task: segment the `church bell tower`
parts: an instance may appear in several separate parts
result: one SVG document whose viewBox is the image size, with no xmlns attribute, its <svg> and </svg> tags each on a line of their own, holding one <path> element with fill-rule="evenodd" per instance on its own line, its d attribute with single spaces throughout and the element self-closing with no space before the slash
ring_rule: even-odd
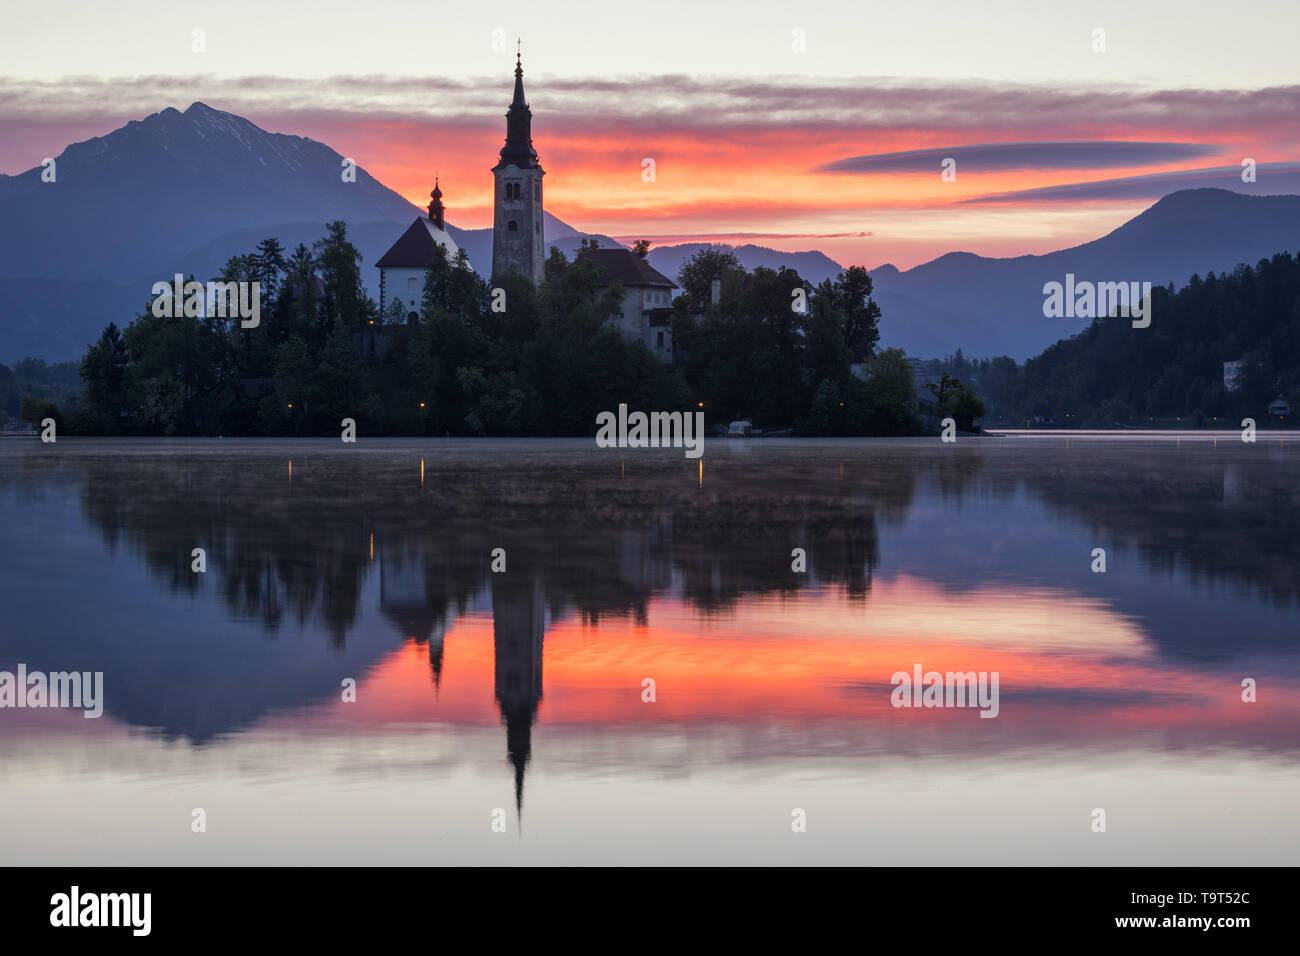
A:
<svg viewBox="0 0 1300 956">
<path fill-rule="evenodd" d="M 492 274 L 494 278 L 503 276 L 511 270 L 517 271 L 535 285 L 542 281 L 544 274 L 544 251 L 542 181 L 544 174 L 531 140 L 531 112 L 524 97 L 521 58 L 517 51 L 514 94 L 507 113 L 507 136 L 498 163 L 492 170 L 495 180 Z"/>
</svg>

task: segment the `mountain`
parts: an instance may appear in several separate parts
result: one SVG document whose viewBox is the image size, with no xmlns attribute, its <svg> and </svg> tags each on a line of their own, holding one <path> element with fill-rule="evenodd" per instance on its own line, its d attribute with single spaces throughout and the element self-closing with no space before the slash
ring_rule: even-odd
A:
<svg viewBox="0 0 1300 956">
<path fill-rule="evenodd" d="M 935 358 L 961 347 L 966 355 L 1008 355 L 1020 361 L 1087 327 L 1088 319 L 1051 319 L 1043 317 L 1043 285 L 1050 281 L 1064 282 L 1068 272 L 1085 281 L 1149 281 L 1154 285 L 1184 285 L 1193 274 L 1229 271 L 1241 263 L 1253 264 L 1276 253 L 1300 250 L 1300 196 L 1250 196 L 1219 189 L 1194 189 L 1172 193 L 1104 237 L 1078 246 L 1042 255 L 997 259 L 956 251 L 904 272 L 889 264 L 871 272 L 882 313 L 881 338 L 883 345 L 902 347 L 910 354 Z"/>
<path fill-rule="evenodd" d="M 308 138 L 267 132 L 246 119 L 196 102 L 183 112 L 169 108 L 97 138 L 68 146 L 55 160 L 55 182 L 41 182 L 42 167 L 0 179 L 0 351 L 0 364 L 31 356 L 56 361 L 78 358 L 110 320 L 123 326 L 149 302 L 152 284 L 179 272 L 205 279 L 213 277 L 229 257 L 250 252 L 262 238 L 276 236 L 287 250 L 322 237 L 326 221 L 344 219 L 362 256 L 364 282 L 377 297 L 376 261 L 422 211 L 357 166 L 355 183 L 342 181 L 343 156 L 327 146 Z M 448 223 L 449 232 L 481 272 L 490 269 L 492 229 L 465 230 Z M 583 233 L 547 214 L 544 236 L 571 255 L 584 237 L 615 246 L 609 237 Z"/>
<path fill-rule="evenodd" d="M 324 144 L 302 137 L 266 132 L 247 120 L 196 102 L 182 113 L 171 107 L 98 138 L 70 145 L 55 160 L 56 182 L 42 183 L 40 166 L 0 183 L 0 217 L 7 225 L 0 237 L 0 276 L 120 280 L 151 274 L 181 253 L 224 233 L 254 225 L 297 221 L 410 219 L 417 213 L 411 204 L 358 167 L 355 182 L 342 182 L 342 156 Z"/>
<path fill-rule="evenodd" d="M 31 356 L 56 361 L 77 358 L 110 320 L 124 325 L 148 303 L 153 283 L 179 272 L 211 279 L 229 257 L 251 251 L 261 239 L 275 235 L 288 250 L 321 237 L 326 221 L 344 219 L 363 258 L 362 276 L 373 296 L 378 291 L 374 263 L 421 211 L 358 166 L 355 183 L 342 182 L 342 155 L 309 138 L 267 132 L 247 120 L 196 102 L 183 112 L 169 108 L 95 139 L 71 145 L 55 158 L 56 182 L 42 183 L 40 166 L 0 182 L 0 364 Z M 1255 197 L 1212 188 L 1173 193 L 1104 238 L 1046 255 L 995 259 L 957 251 L 903 272 L 889 264 L 873 270 L 884 345 L 902 347 L 911 355 L 936 358 L 960 348 L 968 355 L 1027 357 L 1082 328 L 1085 321 L 1042 317 L 1042 285 L 1072 272 L 1080 279 L 1184 284 L 1193 272 L 1223 271 L 1300 245 L 1300 196 Z M 730 246 L 746 268 L 790 266 L 815 284 L 841 271 L 840 265 L 818 251 L 786 253 L 754 245 Z M 491 229 L 464 230 L 449 223 L 448 230 L 481 274 L 491 267 Z M 618 245 L 609 237 L 585 233 L 547 214 L 544 238 L 570 255 L 585 237 L 607 246 Z M 650 263 L 671 278 L 702 243 L 651 248 Z"/>
<path fill-rule="evenodd" d="M 785 252 L 751 244 L 736 246 L 714 243 L 688 243 L 650 248 L 648 260 L 652 266 L 666 276 L 675 279 L 683 263 L 701 249 L 709 247 L 732 251 L 745 268 L 752 270 L 760 266 L 777 270 L 783 266 L 794 269 L 804 278 L 816 284 L 843 271 L 844 267 L 819 251 Z"/>
</svg>

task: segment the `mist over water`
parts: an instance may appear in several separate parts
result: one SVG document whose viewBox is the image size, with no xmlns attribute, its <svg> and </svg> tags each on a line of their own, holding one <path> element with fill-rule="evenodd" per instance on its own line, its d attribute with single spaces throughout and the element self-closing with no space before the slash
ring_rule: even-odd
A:
<svg viewBox="0 0 1300 956">
<path fill-rule="evenodd" d="M 103 718 L 66 710 L 0 709 L 0 808 L 19 821 L 6 842 L 12 863 L 401 863 L 474 862 L 1070 863 L 1243 864 L 1291 862 L 1297 848 L 1287 834 L 1300 793 L 1300 503 L 1295 492 L 1300 440 L 1223 435 L 1049 435 L 958 440 L 707 441 L 701 462 L 676 450 L 597 449 L 590 440 L 299 440 L 0 441 L 0 574 L 5 602 L 0 669 L 103 671 Z M 891 675 L 918 665 L 931 670 L 999 672 L 1000 713 L 891 707 Z M 1094 807 L 1106 808 L 1108 833 L 1089 831 Z M 792 809 L 807 811 L 808 833 L 791 834 Z M 1257 681 L 1258 702 L 1241 701 L 1242 679 Z M 190 832 L 195 807 L 207 812 L 208 832 Z M 206 572 L 191 571 L 193 548 L 206 549 Z M 340 699 L 344 678 L 356 680 L 356 703 Z M 791 571 L 794 548 L 806 551 L 807 572 Z M 509 819 L 505 835 L 489 829 L 497 808 Z M 1091 571 L 1095 548 L 1106 549 L 1106 573 Z M 493 549 L 505 549 L 506 572 L 493 572 Z"/>
</svg>

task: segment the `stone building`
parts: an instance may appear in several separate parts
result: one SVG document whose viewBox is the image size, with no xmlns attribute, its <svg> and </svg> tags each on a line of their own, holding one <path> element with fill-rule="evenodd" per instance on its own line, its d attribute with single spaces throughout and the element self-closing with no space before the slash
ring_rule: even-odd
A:
<svg viewBox="0 0 1300 956">
<path fill-rule="evenodd" d="M 677 284 L 653 268 L 646 260 L 630 250 L 620 247 L 588 249 L 580 254 L 598 267 L 602 275 L 601 295 L 616 281 L 622 284 L 624 296 L 620 311 L 612 316 L 611 320 L 626 338 L 644 342 L 650 351 L 665 361 L 671 361 L 673 355 L 672 332 L 672 300 Z"/>
<path fill-rule="evenodd" d="M 531 139 L 531 111 L 524 97 L 521 59 L 517 56 L 514 95 L 507 113 L 507 135 L 496 166 L 492 170 L 495 178 L 492 277 L 500 277 L 513 270 L 527 278 L 535 285 L 540 284 L 544 276 L 545 247 L 544 240 L 542 180 L 544 175 Z"/>
</svg>

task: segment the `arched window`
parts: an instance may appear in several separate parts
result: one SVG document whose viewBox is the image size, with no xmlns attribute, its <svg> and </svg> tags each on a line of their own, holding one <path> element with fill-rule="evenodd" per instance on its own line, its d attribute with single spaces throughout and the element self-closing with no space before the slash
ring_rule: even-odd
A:
<svg viewBox="0 0 1300 956">
<path fill-rule="evenodd" d="M 507 225 L 508 231 L 517 231 L 518 227 L 517 222 L 513 220 L 510 220 Z"/>
<path fill-rule="evenodd" d="M 534 182 L 534 198 L 537 202 L 541 200 L 541 195 L 540 182 Z"/>
</svg>

